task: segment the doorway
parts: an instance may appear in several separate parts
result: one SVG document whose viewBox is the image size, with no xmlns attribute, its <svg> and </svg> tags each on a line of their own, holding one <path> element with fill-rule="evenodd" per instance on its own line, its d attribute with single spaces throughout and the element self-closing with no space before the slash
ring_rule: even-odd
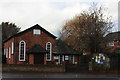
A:
<svg viewBox="0 0 120 80">
<path fill-rule="evenodd" d="M 34 54 L 34 64 L 44 64 L 44 54 Z"/>
</svg>

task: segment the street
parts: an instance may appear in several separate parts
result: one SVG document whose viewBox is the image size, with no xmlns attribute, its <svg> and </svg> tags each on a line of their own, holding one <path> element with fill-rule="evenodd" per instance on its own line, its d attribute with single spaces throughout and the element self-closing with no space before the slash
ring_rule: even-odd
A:
<svg viewBox="0 0 120 80">
<path fill-rule="evenodd" d="M 2 80 L 14 80 L 12 79 L 16 80 L 14 79 L 19 80 L 25 80 L 29 78 L 29 80 L 37 79 L 38 80 L 42 80 L 40 79 L 45 80 L 47 79 L 52 80 L 57 80 L 55 79 L 60 80 L 65 80 L 63 79 L 68 80 L 66 79 L 71 80 L 78 80 L 76 79 L 83 80 L 119 80 L 118 77 L 119 79 L 120 75 L 114 74 L 94 74 L 80 73 L 37 73 L 33 72 L 35 73 L 31 72 L 23 72 L 25 73 L 19 72 L 4 72 L 2 75 Z"/>
</svg>

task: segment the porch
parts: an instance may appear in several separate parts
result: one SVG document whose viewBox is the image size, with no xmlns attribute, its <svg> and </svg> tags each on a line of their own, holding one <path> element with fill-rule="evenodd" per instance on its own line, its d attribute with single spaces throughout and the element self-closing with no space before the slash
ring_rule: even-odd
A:
<svg viewBox="0 0 120 80">
<path fill-rule="evenodd" d="M 46 64 L 46 54 L 49 52 L 47 51 L 42 47 L 38 44 L 35 44 L 32 48 L 27 51 L 28 61 L 27 60 L 28 64 Z"/>
</svg>

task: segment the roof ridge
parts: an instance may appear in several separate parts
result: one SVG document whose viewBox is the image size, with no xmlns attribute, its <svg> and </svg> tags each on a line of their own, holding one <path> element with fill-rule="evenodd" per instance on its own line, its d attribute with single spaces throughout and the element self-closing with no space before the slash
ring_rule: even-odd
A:
<svg viewBox="0 0 120 80">
<path fill-rule="evenodd" d="M 53 35 L 53 34 L 49 32 L 38 24 L 35 24 L 35 25 L 24 30 L 20 32 L 19 32 L 16 34 L 10 37 L 6 40 L 5 39 L 4 43 L 12 38 L 17 36 L 33 28 L 36 26 L 37 26 L 49 34 L 50 34 L 51 37 L 56 38 L 57 38 L 57 37 Z"/>
</svg>

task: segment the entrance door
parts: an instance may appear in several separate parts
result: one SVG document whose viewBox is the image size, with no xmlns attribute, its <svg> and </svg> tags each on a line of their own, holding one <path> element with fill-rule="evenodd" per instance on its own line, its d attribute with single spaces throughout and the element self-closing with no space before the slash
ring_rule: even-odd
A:
<svg viewBox="0 0 120 80">
<path fill-rule="evenodd" d="M 44 64 L 44 54 L 34 54 L 34 64 Z"/>
</svg>

